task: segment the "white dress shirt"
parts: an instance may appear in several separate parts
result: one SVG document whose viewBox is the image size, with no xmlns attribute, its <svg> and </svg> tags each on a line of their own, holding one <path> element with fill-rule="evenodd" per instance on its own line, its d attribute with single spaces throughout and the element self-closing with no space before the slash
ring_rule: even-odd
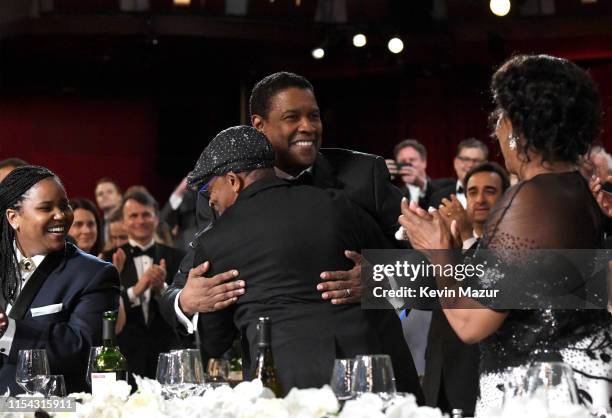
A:
<svg viewBox="0 0 612 418">
<path fill-rule="evenodd" d="M 425 179 L 423 188 L 422 189 L 419 187 L 413 184 L 406 184 L 407 189 L 409 190 L 410 200 L 418 204 L 420 199 L 425 197 L 427 189 L 427 179 Z"/>
<path fill-rule="evenodd" d="M 151 297 L 151 287 L 147 288 L 140 296 L 136 296 L 134 292 L 133 286 L 127 289 L 127 294 L 131 304 L 131 307 L 141 306 L 142 308 L 145 323 L 148 323 L 149 312 L 149 308 Z M 146 255 L 140 255 L 140 256 L 133 258 L 137 274 L 138 280 L 154 263 L 154 259 Z M 129 239 L 129 244 L 142 250 L 145 251 L 152 247 L 155 243 L 154 239 L 144 247 L 132 239 Z"/>
<path fill-rule="evenodd" d="M 16 321 L 12 318 L 8 318 L 8 325 L 4 334 L 0 339 L 0 354 L 9 355 L 16 330 Z M 20 291 L 22 290 L 29 279 L 38 267 L 43 261 L 47 255 L 37 255 L 30 258 L 36 267 L 30 272 L 25 272 L 19 271 L 21 277 L 20 286 Z M 18 266 L 21 261 L 25 258 L 14 243 L 15 254 L 16 252 Z M 6 315 L 8 316 L 13 306 L 9 303 L 6 307 Z"/>
<path fill-rule="evenodd" d="M 465 188 L 460 180 L 458 180 L 456 184 L 455 190 L 455 194 L 457 198 L 465 210 L 467 207 L 467 200 L 465 192 Z M 459 193 L 459 188 L 464 188 L 463 193 Z"/>
</svg>

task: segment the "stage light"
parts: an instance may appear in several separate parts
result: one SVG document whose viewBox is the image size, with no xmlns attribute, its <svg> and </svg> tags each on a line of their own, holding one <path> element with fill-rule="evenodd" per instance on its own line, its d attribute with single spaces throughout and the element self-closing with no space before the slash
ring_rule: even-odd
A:
<svg viewBox="0 0 612 418">
<path fill-rule="evenodd" d="M 493 14 L 500 17 L 505 16 L 508 14 L 511 8 L 511 4 L 510 0 L 491 0 L 490 3 L 490 8 Z"/>
<path fill-rule="evenodd" d="M 403 50 L 404 46 L 403 42 L 400 38 L 396 37 L 390 39 L 387 46 L 388 46 L 389 51 L 390 51 L 395 54 L 399 53 Z"/>
<path fill-rule="evenodd" d="M 318 59 L 324 58 L 325 52 L 323 48 L 316 48 L 312 50 L 312 54 L 313 58 Z"/>
<path fill-rule="evenodd" d="M 359 48 L 365 46 L 367 42 L 367 39 L 365 35 L 361 33 L 357 33 L 359 34 L 354 35 L 353 40 L 353 44 L 354 46 Z"/>
</svg>

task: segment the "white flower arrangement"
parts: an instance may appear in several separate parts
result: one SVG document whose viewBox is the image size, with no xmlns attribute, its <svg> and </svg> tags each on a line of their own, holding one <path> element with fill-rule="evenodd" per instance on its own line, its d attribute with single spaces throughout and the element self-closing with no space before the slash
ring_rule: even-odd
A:
<svg viewBox="0 0 612 418">
<path fill-rule="evenodd" d="M 76 393 L 69 396 L 78 399 L 76 412 L 51 413 L 51 416 L 59 418 L 234 418 L 322 418 L 327 417 L 350 418 L 443 418 L 441 410 L 425 407 L 418 407 L 413 396 L 399 397 L 386 404 L 376 395 L 366 394 L 355 400 L 347 401 L 342 411 L 333 391 L 327 385 L 319 389 L 292 389 L 284 399 L 277 398 L 258 380 L 240 383 L 233 389 L 228 386 L 222 386 L 208 390 L 201 396 L 191 396 L 184 399 L 164 399 L 161 386 L 157 381 L 136 377 L 138 390 L 130 396 L 130 387 L 126 382 L 118 381 L 111 384 L 103 394 L 93 396 L 87 393 Z M 10 417 L 21 418 L 33 417 L 34 413 L 21 414 L 13 413 Z"/>
</svg>

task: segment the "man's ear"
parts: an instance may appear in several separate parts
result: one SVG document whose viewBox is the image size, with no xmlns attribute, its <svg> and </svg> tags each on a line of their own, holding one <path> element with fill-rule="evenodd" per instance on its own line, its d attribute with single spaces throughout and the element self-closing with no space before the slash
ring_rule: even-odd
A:
<svg viewBox="0 0 612 418">
<path fill-rule="evenodd" d="M 244 187 L 244 179 L 237 174 L 233 172 L 230 171 L 230 172 L 226 174 L 226 179 L 228 183 L 232 189 L 236 194 L 240 193 Z"/>
<path fill-rule="evenodd" d="M 263 117 L 260 116 L 255 114 L 256 115 L 252 115 L 251 119 L 251 123 L 254 128 L 260 132 L 264 133 L 264 121 Z"/>
</svg>

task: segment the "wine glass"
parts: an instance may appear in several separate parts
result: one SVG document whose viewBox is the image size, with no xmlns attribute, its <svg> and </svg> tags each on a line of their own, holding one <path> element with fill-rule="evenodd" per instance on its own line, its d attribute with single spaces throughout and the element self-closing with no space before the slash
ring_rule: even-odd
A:
<svg viewBox="0 0 612 418">
<path fill-rule="evenodd" d="M 353 366 L 353 377 L 351 391 L 354 396 L 358 397 L 365 393 L 375 393 L 384 400 L 391 399 L 396 392 L 395 379 L 391 359 L 388 355 L 380 354 L 375 355 L 360 355 L 356 356 Z"/>
<path fill-rule="evenodd" d="M 171 352 L 169 355 L 166 382 L 166 387 L 170 395 L 174 397 L 183 398 L 192 395 L 200 394 L 204 387 L 204 375 L 200 352 L 196 349 L 186 349 Z"/>
<path fill-rule="evenodd" d="M 156 380 L 161 384 L 162 390 L 162 395 L 165 399 L 169 399 L 170 395 L 168 391 L 166 386 L 168 377 L 169 365 L 171 353 L 159 353 L 158 360 L 156 372 Z"/>
<path fill-rule="evenodd" d="M 91 375 L 96 357 L 101 353 L 103 347 L 101 346 L 92 346 L 90 348 L 86 374 L 86 381 L 90 388 L 91 386 Z"/>
<path fill-rule="evenodd" d="M 64 397 L 67 395 L 64 377 L 63 375 L 50 375 L 48 380 L 46 384 L 42 389 L 41 393 L 46 397 Z"/>
<path fill-rule="evenodd" d="M 345 401 L 351 399 L 353 396 L 352 389 L 353 373 L 354 359 L 335 359 L 333 367 L 332 375 L 330 384 L 333 391 L 339 401 Z"/>
<path fill-rule="evenodd" d="M 567 405 L 578 404 L 579 402 L 576 385 L 573 376 L 573 371 L 567 364 L 560 362 L 542 362 L 535 363 L 528 369 L 526 377 L 526 391 L 527 395 L 530 400 L 540 400 L 549 407 L 562 408 Z"/>
<path fill-rule="evenodd" d="M 25 350 L 19 350 L 16 371 L 16 383 L 24 389 L 30 395 L 42 389 L 49 379 L 49 365 L 45 349 L 27 349 Z"/>
<path fill-rule="evenodd" d="M 209 386 L 213 388 L 224 385 L 228 385 L 228 380 L 230 369 L 230 365 L 228 360 L 220 358 L 211 358 L 208 362 L 207 369 L 206 380 Z"/>
</svg>

